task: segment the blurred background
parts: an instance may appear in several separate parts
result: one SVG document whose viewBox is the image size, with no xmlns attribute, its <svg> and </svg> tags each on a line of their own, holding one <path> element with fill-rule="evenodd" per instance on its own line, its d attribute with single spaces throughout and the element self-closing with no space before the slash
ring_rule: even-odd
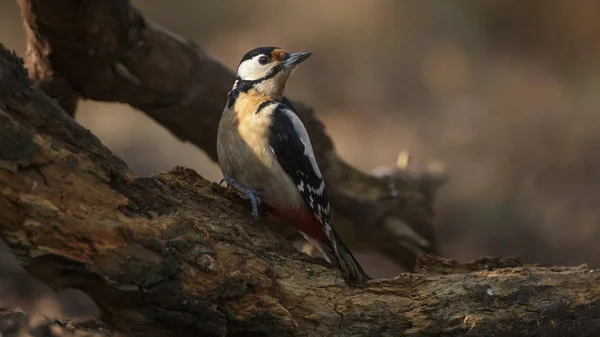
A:
<svg viewBox="0 0 600 337">
<path fill-rule="evenodd" d="M 312 50 L 315 55 L 297 71 L 287 87 L 287 96 L 313 104 L 343 158 L 366 173 L 379 166 L 393 164 L 400 150 L 407 150 L 417 162 L 439 161 L 444 164 L 450 179 L 440 192 L 436 206 L 436 224 L 442 255 L 467 262 L 483 255 L 520 256 L 524 262 L 599 267 L 600 237 L 600 41 L 599 1 L 529 0 L 470 0 L 437 1 L 364 0 L 252 1 L 137 0 L 133 2 L 147 18 L 191 40 L 232 69 L 244 53 L 257 46 L 276 45 L 291 51 Z M 181 143 L 140 112 L 119 104 L 82 102 L 75 119 L 89 129 L 139 174 L 147 174 L 181 165 L 191 167 L 210 180 L 221 179 L 220 169 L 193 145 Z M 83 295 L 73 290 L 56 294 L 35 281 L 22 281 L 25 275 L 3 245 L 0 257 L 0 306 L 16 305 L 52 316 L 74 316 L 94 313 L 94 308 Z M 23 56 L 25 39 L 16 0 L 0 0 L 0 42 Z M 390 277 L 400 269 L 389 265 L 375 274 Z"/>
</svg>

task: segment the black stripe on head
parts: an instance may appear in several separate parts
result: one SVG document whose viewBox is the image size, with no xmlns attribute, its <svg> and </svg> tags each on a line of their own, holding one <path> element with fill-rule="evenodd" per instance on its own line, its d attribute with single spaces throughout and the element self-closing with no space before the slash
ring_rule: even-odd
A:
<svg viewBox="0 0 600 337">
<path fill-rule="evenodd" d="M 227 103 L 226 103 L 228 108 L 231 108 L 239 96 L 240 92 L 238 89 L 234 88 L 228 93 L 227 98 Z"/>
<path fill-rule="evenodd" d="M 234 88 L 242 92 L 247 92 L 252 88 L 254 84 L 260 82 L 262 79 L 257 80 L 253 81 L 243 80 L 239 77 L 237 77 L 236 80 L 237 80 L 237 84 Z"/>
<path fill-rule="evenodd" d="M 275 49 L 281 49 L 278 47 L 260 47 L 252 50 L 245 54 L 238 65 L 245 61 L 254 57 L 258 55 L 265 55 L 271 59 L 272 53 Z"/>
<path fill-rule="evenodd" d="M 239 76 L 237 79 L 236 85 L 228 95 L 228 101 L 227 106 L 231 107 L 239 95 L 239 92 L 248 92 L 256 84 L 273 77 L 282 69 L 277 65 L 270 70 L 265 76 L 256 80 L 242 80 Z"/>
<path fill-rule="evenodd" d="M 247 92 L 256 84 L 275 76 L 281 69 L 277 64 L 262 78 L 255 80 L 243 80 L 239 77 L 237 77 L 235 87 L 228 93 L 227 106 L 231 107 L 237 99 L 240 92 Z M 268 57 L 270 63 L 275 56 L 277 61 L 281 61 L 285 56 L 285 51 L 278 47 L 259 47 L 250 51 L 243 56 L 238 66 L 245 61 L 253 58 L 258 55 L 264 55 Z M 277 59 L 279 56 L 280 60 Z M 256 112 L 260 111 L 260 109 Z"/>
<path fill-rule="evenodd" d="M 240 92 L 244 92 L 245 93 L 249 91 L 257 81 L 245 81 L 243 80 L 239 77 L 237 77 L 235 85 L 233 89 L 228 93 L 227 98 L 227 107 L 231 108 L 239 96 Z"/>
<path fill-rule="evenodd" d="M 282 48 L 276 47 L 260 47 L 250 51 L 244 55 L 238 66 L 245 61 L 253 58 L 258 55 L 265 55 L 268 59 L 270 63 L 274 61 L 279 62 L 283 61 L 288 55 Z M 243 80 L 238 77 L 238 86 L 240 90 L 244 92 L 248 90 L 255 84 L 273 77 L 283 68 L 278 64 L 272 68 L 265 76 L 259 79 L 253 80 Z"/>
</svg>

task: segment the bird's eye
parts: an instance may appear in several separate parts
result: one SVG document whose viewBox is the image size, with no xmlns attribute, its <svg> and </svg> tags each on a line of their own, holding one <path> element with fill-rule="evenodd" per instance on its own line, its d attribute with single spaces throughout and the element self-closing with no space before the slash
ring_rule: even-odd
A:
<svg viewBox="0 0 600 337">
<path fill-rule="evenodd" d="M 261 56 L 258 60 L 258 62 L 262 65 L 266 65 L 269 61 L 267 56 Z"/>
</svg>

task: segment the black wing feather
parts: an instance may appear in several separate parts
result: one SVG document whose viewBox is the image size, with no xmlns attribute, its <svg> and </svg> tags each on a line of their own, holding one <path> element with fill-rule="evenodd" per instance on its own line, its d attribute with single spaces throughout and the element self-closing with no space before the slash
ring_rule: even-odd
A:
<svg viewBox="0 0 600 337">
<path fill-rule="evenodd" d="M 321 195 L 311 192 L 323 185 L 323 178 L 318 175 L 314 171 L 309 157 L 305 156 L 305 146 L 302 142 L 294 126 L 292 121 L 285 112 L 286 109 L 296 113 L 290 105 L 280 103 L 273 113 L 273 121 L 270 132 L 269 143 L 280 165 L 296 185 L 305 202 L 315 214 L 322 224 L 329 224 L 330 214 L 321 208 L 316 206 L 320 205 L 324 207 L 329 204 L 325 188 Z"/>
<path fill-rule="evenodd" d="M 291 119 L 286 111 L 290 111 L 297 115 L 288 100 L 284 99 L 273 112 L 273 121 L 270 132 L 269 143 L 280 165 L 296 185 L 297 189 L 301 194 L 306 204 L 312 211 L 321 224 L 323 230 L 330 241 L 322 244 L 323 252 L 328 260 L 339 266 L 345 274 L 355 281 L 362 282 L 370 279 L 350 251 L 344 244 L 330 224 L 330 209 L 327 194 L 323 185 L 323 178 L 314 171 L 310 158 L 305 155 L 305 147 Z M 318 189 L 320 193 L 314 192 Z"/>
</svg>

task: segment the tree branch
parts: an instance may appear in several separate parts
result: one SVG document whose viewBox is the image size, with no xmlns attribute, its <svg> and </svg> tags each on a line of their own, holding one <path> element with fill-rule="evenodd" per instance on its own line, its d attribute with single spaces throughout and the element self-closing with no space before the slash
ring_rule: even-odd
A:
<svg viewBox="0 0 600 337">
<path fill-rule="evenodd" d="M 402 274 L 392 279 L 374 281 L 361 287 L 351 287 L 345 284 L 338 271 L 295 250 L 289 242 L 265 228 L 263 223 L 251 225 L 248 205 L 235 194 L 203 179 L 192 170 L 179 168 L 147 178 L 137 177 L 88 131 L 76 123 L 50 98 L 35 88 L 16 56 L 0 47 L 0 234 L 30 273 L 54 288 L 77 288 L 89 295 L 101 309 L 101 320 L 113 329 L 141 336 L 482 336 L 595 336 L 600 329 L 600 273 L 581 267 L 570 268 L 523 266 L 513 260 L 485 259 L 466 265 L 425 255 L 420 261 L 417 274 Z"/>
<path fill-rule="evenodd" d="M 145 20 L 126 0 L 64 0 L 56 3 L 42 0 L 19 0 L 26 28 L 28 44 L 27 61 L 30 75 L 40 82 L 49 95 L 59 99 L 59 103 L 69 114 L 74 115 L 75 102 L 78 97 L 103 101 L 126 103 L 142 111 L 169 130 L 181 140 L 192 142 L 216 161 L 216 133 L 227 93 L 233 85 L 235 74 L 189 41 Z M 392 197 L 388 181 L 369 176 L 349 166 L 336 154 L 331 140 L 311 108 L 297 100 L 294 104 L 307 128 L 320 166 L 324 174 L 333 208 L 335 225 L 350 246 L 357 248 L 362 246 L 381 251 L 409 270 L 413 270 L 417 254 L 437 251 L 432 222 L 433 195 L 438 184 L 426 175 L 416 178 L 396 177 L 394 183 L 400 195 Z"/>
</svg>

